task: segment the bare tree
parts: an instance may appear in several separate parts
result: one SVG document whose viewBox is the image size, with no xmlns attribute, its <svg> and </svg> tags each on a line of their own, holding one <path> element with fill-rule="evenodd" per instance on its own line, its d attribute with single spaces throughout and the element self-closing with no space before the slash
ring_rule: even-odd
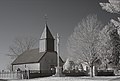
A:
<svg viewBox="0 0 120 81">
<path fill-rule="evenodd" d="M 100 3 L 101 6 L 103 10 L 107 10 L 106 11 L 111 13 L 120 14 L 120 0 L 107 0 L 110 2 L 106 3 Z M 118 20 L 111 19 L 111 21 L 116 27 L 120 28 L 120 18 L 118 16 Z"/>
<path fill-rule="evenodd" d="M 112 62 L 114 65 L 115 66 L 119 65 L 119 61 L 120 51 L 119 52 L 120 48 L 119 50 L 120 46 L 120 35 L 119 37 L 120 33 L 120 19 L 118 16 L 118 20 L 111 19 L 110 21 L 115 25 L 112 27 L 110 34 L 109 32 L 111 46 L 112 48 L 111 47 L 112 59 L 113 61 Z M 102 8 L 103 9 L 107 11 L 108 12 L 116 14 L 120 14 L 120 0 L 107 0 L 110 2 L 106 3 L 100 3 L 100 4 Z"/>
<path fill-rule="evenodd" d="M 98 54 L 96 49 L 99 35 L 99 33 L 103 26 L 102 25 L 100 21 L 99 22 L 96 15 L 90 15 L 88 16 L 80 22 L 76 28 L 75 27 L 74 31 L 68 40 L 68 44 L 67 46 L 69 51 L 71 51 L 74 56 L 77 55 L 75 56 L 80 58 L 78 59 L 83 63 L 87 64 L 89 66 L 90 70 L 90 76 L 93 77 L 93 66 L 95 62 L 98 58 L 99 55 Z"/>
<path fill-rule="evenodd" d="M 9 47 L 10 53 L 11 54 L 6 54 L 9 56 L 13 59 L 17 57 L 19 57 L 17 56 L 28 50 L 35 48 L 37 41 L 37 39 L 33 37 L 20 37 L 22 38 L 18 37 L 20 38 L 15 38 L 12 45 Z"/>
<path fill-rule="evenodd" d="M 120 53 L 120 35 L 118 33 L 117 29 L 113 23 L 110 23 L 107 25 L 100 31 L 99 36 L 99 46 L 97 47 L 99 51 L 99 56 L 102 63 L 100 68 L 102 68 L 104 70 L 108 69 L 108 65 L 111 65 L 109 67 L 113 69 L 115 74 L 116 74 L 116 73 L 120 67 L 119 64 L 120 57 L 119 59 Z"/>
<path fill-rule="evenodd" d="M 113 49 L 111 42 L 110 31 L 111 33 L 114 28 L 115 27 L 111 24 L 113 23 L 111 23 L 107 25 L 100 31 L 99 35 L 99 39 L 97 48 L 99 55 L 99 59 L 101 60 L 102 64 L 101 63 L 102 68 L 101 69 L 105 68 L 103 69 L 106 70 L 107 69 L 107 65 L 112 59 L 112 47 Z"/>
<path fill-rule="evenodd" d="M 120 14 L 120 0 L 108 0 L 108 3 L 100 3 L 100 4 L 102 7 L 102 9 L 107 11 L 107 12 Z"/>
<path fill-rule="evenodd" d="M 63 71 L 67 71 L 70 72 L 70 69 L 71 71 L 74 67 L 74 62 L 72 61 L 68 58 L 63 66 Z"/>
</svg>

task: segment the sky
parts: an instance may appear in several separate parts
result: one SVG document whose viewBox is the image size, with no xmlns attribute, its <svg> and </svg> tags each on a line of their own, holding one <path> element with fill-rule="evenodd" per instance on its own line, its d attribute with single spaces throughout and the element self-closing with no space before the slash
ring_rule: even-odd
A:
<svg viewBox="0 0 120 81">
<path fill-rule="evenodd" d="M 56 33 L 59 33 L 60 37 L 60 53 L 61 57 L 65 60 L 69 55 L 66 48 L 67 41 L 69 37 L 72 33 L 74 29 L 80 21 L 88 15 L 91 14 L 97 14 L 99 20 L 103 22 L 103 24 L 107 24 L 111 18 L 115 18 L 119 15 L 109 13 L 103 10 L 102 9 L 99 4 L 99 2 L 107 2 L 107 0 L 0 0 L 0 70 L 5 69 L 6 69 L 6 66 L 10 64 L 11 60 L 8 56 L 5 55 L 9 53 L 9 47 L 12 43 L 13 45 L 13 40 L 17 37 L 27 37 L 31 36 L 39 39 L 43 31 L 45 23 L 44 15 L 47 14 L 48 20 L 48 25 L 50 30 L 55 37 Z"/>
</svg>

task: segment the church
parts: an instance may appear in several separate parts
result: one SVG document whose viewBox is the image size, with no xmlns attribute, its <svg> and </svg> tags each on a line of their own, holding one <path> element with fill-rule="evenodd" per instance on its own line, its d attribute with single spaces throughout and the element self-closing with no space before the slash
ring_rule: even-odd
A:
<svg viewBox="0 0 120 81">
<path fill-rule="evenodd" d="M 55 42 L 54 42 L 55 40 L 48 27 L 46 23 L 45 26 L 45 27 L 43 32 L 39 41 L 39 48 L 35 49 L 32 49 L 28 51 L 26 51 L 19 55 L 12 63 L 12 70 L 15 71 L 19 69 L 22 71 L 25 71 L 26 69 L 29 70 L 35 70 L 40 72 L 41 73 L 49 73 L 51 72 L 51 68 L 55 68 L 57 65 L 57 52 L 55 50 Z M 64 62 L 63 61 L 60 56 L 59 59 L 60 57 L 59 62 L 60 60 L 59 64 L 62 68 Z"/>
</svg>

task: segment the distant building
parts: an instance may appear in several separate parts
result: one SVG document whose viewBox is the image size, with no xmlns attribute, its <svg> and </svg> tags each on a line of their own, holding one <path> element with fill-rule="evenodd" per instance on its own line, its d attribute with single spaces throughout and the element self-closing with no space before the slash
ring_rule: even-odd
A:
<svg viewBox="0 0 120 81">
<path fill-rule="evenodd" d="M 24 52 L 15 59 L 12 63 L 12 67 L 13 71 L 17 70 L 19 69 L 23 71 L 27 69 L 28 70 L 37 70 L 43 73 L 47 73 L 51 72 L 51 69 L 55 68 L 57 65 L 57 53 L 54 49 L 55 47 L 54 42 L 54 38 L 51 33 L 46 23 L 45 26 L 45 27 L 43 32 L 39 41 L 39 47 L 38 49 L 34 49 L 27 51 Z M 60 57 L 60 66 L 62 66 L 63 65 L 63 61 Z"/>
</svg>

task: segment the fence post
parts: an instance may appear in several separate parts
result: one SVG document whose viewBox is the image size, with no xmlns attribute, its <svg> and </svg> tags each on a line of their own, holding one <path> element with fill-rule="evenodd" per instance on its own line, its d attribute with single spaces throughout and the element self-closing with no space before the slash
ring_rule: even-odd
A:
<svg viewBox="0 0 120 81">
<path fill-rule="evenodd" d="M 30 70 L 28 70 L 27 73 L 28 79 L 31 77 L 29 76 L 30 74 Z"/>
<path fill-rule="evenodd" d="M 21 75 L 22 79 L 24 79 L 23 72 L 22 70 Z"/>
<path fill-rule="evenodd" d="M 6 73 L 7 78 L 9 73 L 7 70 Z"/>
<path fill-rule="evenodd" d="M 10 70 L 10 75 L 9 75 L 11 78 L 11 72 Z"/>
<path fill-rule="evenodd" d="M 14 77 L 14 71 L 13 73 L 13 79 Z"/>
</svg>

